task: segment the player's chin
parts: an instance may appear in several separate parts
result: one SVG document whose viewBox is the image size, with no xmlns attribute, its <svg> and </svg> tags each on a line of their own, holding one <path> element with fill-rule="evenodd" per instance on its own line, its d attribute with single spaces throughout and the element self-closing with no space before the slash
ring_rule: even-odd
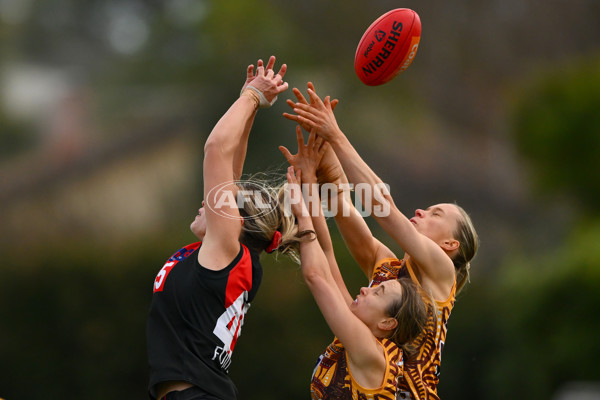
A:
<svg viewBox="0 0 600 400">
<path fill-rule="evenodd" d="M 198 222 L 198 218 L 195 219 L 190 225 L 190 229 L 195 236 L 202 240 L 204 238 L 206 231 L 205 233 L 205 228 L 199 223 Z"/>
</svg>

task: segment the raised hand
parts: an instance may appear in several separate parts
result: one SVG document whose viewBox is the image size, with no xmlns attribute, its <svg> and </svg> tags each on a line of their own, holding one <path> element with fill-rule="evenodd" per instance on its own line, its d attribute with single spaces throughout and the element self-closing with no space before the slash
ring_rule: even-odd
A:
<svg viewBox="0 0 600 400">
<path fill-rule="evenodd" d="M 255 78 L 254 69 L 255 68 L 254 64 L 250 64 L 247 68 L 247 75 L 246 80 L 243 85 L 241 90 L 240 93 L 244 91 L 249 83 Z M 263 65 L 263 61 L 264 60 L 260 59 L 257 62 L 257 67 L 262 67 Z"/>
<path fill-rule="evenodd" d="M 297 154 L 292 154 L 285 146 L 279 146 L 279 149 L 289 163 L 296 170 L 302 171 L 303 180 L 307 183 L 317 183 L 317 171 L 324 155 L 329 147 L 328 143 L 326 142 L 313 131 L 309 135 L 307 143 L 305 145 L 301 127 L 297 125 L 296 130 L 298 149 Z"/>
<path fill-rule="evenodd" d="M 271 56 L 265 68 L 262 60 L 258 60 L 255 74 L 254 65 L 247 66 L 247 76 L 241 92 L 242 93 L 247 89 L 252 89 L 258 95 L 260 107 L 268 107 L 276 101 L 277 95 L 288 89 L 288 83 L 283 81 L 287 68 L 287 64 L 282 64 L 278 73 L 276 75 L 273 69 L 276 58 Z"/>
<path fill-rule="evenodd" d="M 250 64 L 247 68 L 247 73 L 246 80 L 242 87 L 241 91 L 243 91 L 252 80 L 256 77 L 254 69 L 255 68 L 254 64 Z M 273 69 L 276 59 L 275 56 L 271 56 L 268 62 L 266 68 L 263 70 L 266 74 L 266 70 Z M 283 77 L 287 69 L 287 65 L 283 63 L 278 74 Z M 262 59 L 258 59 L 256 67 L 264 67 L 264 63 Z"/>
<path fill-rule="evenodd" d="M 337 123 L 333 110 L 338 101 L 336 100 L 331 101 L 329 95 L 323 100 L 319 97 L 314 89 L 314 85 L 309 82 L 307 90 L 309 97 L 309 102 L 295 87 L 293 91 L 299 101 L 295 102 L 288 100 L 287 102 L 296 114 L 283 113 L 283 117 L 295 121 L 307 131 L 316 130 L 316 133 L 327 141 L 331 141 L 343 135 Z"/>
<path fill-rule="evenodd" d="M 305 98 L 303 94 L 297 88 L 293 88 L 293 92 L 297 99 L 299 103 L 305 104 L 309 104 L 309 103 Z M 330 101 L 332 109 L 336 109 L 335 108 L 339 102 L 339 100 L 335 99 Z M 308 82 L 307 84 L 307 88 L 316 91 L 313 83 L 312 82 Z M 290 101 L 289 99 L 285 102 L 293 108 L 295 103 L 291 100 Z M 330 98 L 330 96 L 326 96 L 326 100 Z"/>
</svg>

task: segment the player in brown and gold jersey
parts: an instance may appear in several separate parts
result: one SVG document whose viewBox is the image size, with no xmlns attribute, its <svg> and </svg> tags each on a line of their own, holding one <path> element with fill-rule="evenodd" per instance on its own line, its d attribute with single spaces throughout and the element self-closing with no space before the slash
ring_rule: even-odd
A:
<svg viewBox="0 0 600 400">
<path fill-rule="evenodd" d="M 304 278 L 330 328 L 337 337 L 323 355 L 313 375 L 311 390 L 311 399 L 362 400 L 394 400 L 402 374 L 403 352 L 401 347 L 415 339 L 423 329 L 427 318 L 427 308 L 414 282 L 409 278 L 387 280 L 376 287 L 361 289 L 359 295 L 353 300 L 340 276 L 327 226 L 322 213 L 318 196 L 316 196 L 317 207 L 311 207 L 314 214 L 309 214 L 299 186 L 302 171 L 316 181 L 315 171 L 317 164 L 313 164 L 315 168 L 309 172 L 306 164 L 296 172 L 292 166 L 288 170 L 289 195 L 291 208 L 297 220 L 299 231 L 315 234 L 318 240 L 300 243 L 301 266 Z M 315 136 L 312 132 L 307 145 L 313 154 L 322 154 L 319 150 L 321 141 L 314 141 Z"/>
<path fill-rule="evenodd" d="M 430 305 L 430 318 L 426 327 L 414 342 L 412 351 L 405 352 L 404 375 L 397 398 L 426 399 L 437 399 L 437 389 L 442 350 L 446 335 L 446 326 L 456 295 L 468 280 L 470 263 L 478 248 L 478 237 L 468 214 L 458 205 L 450 203 L 436 204 L 424 210 L 418 209 L 410 220 L 398 210 L 385 185 L 361 158 L 339 127 L 333 113 L 336 102 L 326 97 L 323 101 L 316 93 L 310 82 L 308 86 L 309 101 L 295 88 L 296 102 L 288 101 L 295 114 L 284 113 L 285 117 L 298 123 L 308 130 L 315 130 L 318 135 L 329 142 L 332 150 L 328 150 L 321 161 L 318 174 L 319 182 L 335 183 L 345 195 L 332 197 L 331 202 L 337 202 L 335 220 L 352 255 L 372 282 L 371 288 L 401 276 L 408 276 L 424 290 L 425 299 Z M 352 206 L 347 190 L 350 185 L 362 184 L 371 187 L 371 191 L 360 191 L 364 197 L 360 203 L 372 205 L 369 210 L 380 225 L 405 252 L 402 261 L 387 247 L 373 236 L 362 216 Z M 293 160 L 288 152 L 282 150 L 293 166 Z M 348 208 L 350 213 L 338 212 Z"/>
</svg>

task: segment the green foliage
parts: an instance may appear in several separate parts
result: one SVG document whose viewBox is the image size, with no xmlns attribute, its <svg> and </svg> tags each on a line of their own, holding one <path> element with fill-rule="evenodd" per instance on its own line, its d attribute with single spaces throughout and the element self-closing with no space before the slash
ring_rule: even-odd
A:
<svg viewBox="0 0 600 400">
<path fill-rule="evenodd" d="M 9 399 L 34 400 L 43 398 L 96 399 L 117 398 L 140 399 L 147 398 L 146 392 L 148 376 L 145 341 L 145 322 L 151 299 L 152 283 L 164 260 L 182 244 L 173 245 L 173 241 L 182 240 L 180 233 L 165 233 L 164 237 L 133 241 L 110 251 L 92 243 L 72 243 L 68 246 L 43 247 L 15 253 L 2 250 L 4 264 L 3 285 L 0 295 L 0 358 L 3 362 L 0 372 L 0 397 Z M 264 276 L 260 291 L 252 304 L 233 358 L 231 376 L 244 399 L 294 399 L 307 397 L 310 377 L 317 358 L 333 337 L 304 282 L 299 266 L 282 256 L 276 261 L 273 256 L 263 255 Z M 349 287 L 364 285 L 366 280 L 348 258 L 340 238 L 334 236 L 335 245 L 339 250 L 339 262 L 349 270 Z M 24 263 L 19 259 L 29 251 L 28 262 Z"/>
<path fill-rule="evenodd" d="M 75 399 L 146 398 L 147 372 L 145 350 L 145 319 L 151 296 L 152 283 L 162 258 L 152 253 L 153 246 L 131 248 L 114 259 L 107 252 L 89 245 L 57 249 L 44 249 L 43 254 L 38 253 L 36 266 L 31 268 L 13 268 L 26 253 L 9 255 L 5 252 L 5 265 L 10 266 L 3 270 L 3 286 L 0 292 L 0 317 L 2 324 L 0 331 L 0 358 L 3 364 L 0 375 L 0 397 L 11 399 L 71 398 Z"/>
<path fill-rule="evenodd" d="M 533 84 L 518 89 L 520 97 L 515 107 L 513 118 L 515 138 L 522 155 L 533 167 L 539 188 L 544 192 L 558 194 L 570 193 L 571 198 L 587 206 L 586 222 L 580 222 L 578 230 L 565 235 L 568 239 L 566 243 L 560 243 L 546 257 L 510 254 L 503 266 L 492 275 L 473 282 L 459 298 L 449 324 L 448 343 L 445 347 L 440 388 L 441 397 L 448 400 L 462 398 L 504 399 L 509 398 L 549 399 L 564 385 L 573 381 L 599 381 L 597 360 L 600 355 L 600 345 L 597 340 L 600 323 L 595 314 L 600 297 L 600 222 L 597 218 L 597 204 L 600 199 L 600 160 L 597 155 L 600 142 L 600 58 L 586 59 L 567 68 L 554 69 L 541 75 Z"/>
<path fill-rule="evenodd" d="M 444 359 L 440 389 L 443 398 L 470 398 L 503 399 L 510 398 L 549 399 L 561 385 L 571 381 L 598 381 L 600 377 L 597 367 L 597 360 L 600 355 L 600 345 L 597 340 L 600 322 L 596 316 L 597 305 L 600 301 L 600 250 L 596 244 L 600 233 L 600 220 L 575 233 L 565 247 L 542 259 L 514 258 L 496 274 L 500 277 L 478 282 L 459 299 L 449 327 L 449 343 L 445 349 Z M 459 339 L 469 337 L 469 341 Z"/>
<path fill-rule="evenodd" d="M 6 117 L 3 113 L 0 113 L 0 160 L 7 158 L 13 157 L 17 154 L 22 152 L 32 147 L 37 137 L 23 124 Z"/>
<path fill-rule="evenodd" d="M 91 86 L 101 111 L 95 118 L 121 126 L 137 115 L 154 118 L 191 113 L 198 133 L 208 132 L 236 94 L 245 77 L 241 67 L 273 53 L 290 66 L 286 81 L 303 88 L 308 78 L 341 99 L 340 122 L 358 135 L 374 122 L 394 133 L 396 120 L 378 118 L 388 109 L 377 102 L 384 100 L 390 109 L 407 108 L 402 102 L 411 87 L 458 118 L 474 105 L 458 91 L 488 96 L 487 86 L 475 88 L 477 80 L 488 81 L 482 56 L 459 57 L 464 63 L 453 63 L 448 54 L 459 54 L 465 33 L 444 11 L 432 13 L 428 4 L 416 3 L 427 27 L 416 66 L 394 83 L 377 89 L 359 87 L 351 65 L 357 40 L 372 20 L 395 3 L 363 3 L 350 7 L 347 2 L 201 1 L 187 4 L 206 8 L 204 17 L 187 24 L 177 24 L 168 16 L 167 5 L 186 2 L 129 2 L 148 25 L 149 39 L 136 53 L 123 56 L 110 47 L 106 36 L 107 12 L 120 2 L 66 0 L 58 2 L 33 2 L 31 18 L 16 26 L 3 25 L 6 59 L 81 69 L 82 79 Z M 92 244 L 75 244 L 58 237 L 55 248 L 0 249 L 5 266 L 0 294 L 0 397 L 9 399 L 72 398 L 146 398 L 147 374 L 144 333 L 152 282 L 165 257 L 175 249 L 165 242 L 179 241 L 183 234 L 168 232 L 158 239 L 127 244 L 119 248 L 97 248 Z M 600 327 L 594 312 L 599 299 L 600 227 L 598 223 L 583 227 L 562 250 L 543 260 L 510 257 L 509 265 L 496 272 L 497 279 L 475 277 L 456 303 L 444 352 L 440 390 L 442 399 L 550 398 L 559 385 L 570 380 L 599 380 L 596 363 L 600 353 L 596 337 Z M 533 86 L 524 86 L 514 115 L 516 139 L 524 156 L 534 165 L 541 188 L 551 192 L 569 191 L 595 214 L 600 196 L 600 160 L 596 154 L 600 146 L 600 60 L 586 61 L 541 75 Z M 309 380 L 316 358 L 332 337 L 296 266 L 266 258 L 264 283 L 251 309 L 230 370 L 243 399 L 291 399 L 307 397 Z M 283 101 L 289 92 L 267 113 L 258 113 L 249 150 L 248 173 L 284 162 L 275 145 L 284 144 L 294 150 L 293 124 L 275 116 L 288 109 Z M 34 144 L 22 126 L 0 118 L 0 158 Z M 348 284 L 356 288 L 365 282 L 355 265 L 348 265 Z M 340 239 L 334 244 L 341 264 L 351 264 Z M 480 42 L 497 53 L 489 59 L 514 57 L 485 40 Z M 445 35 L 443 20 L 433 20 L 436 13 L 452 23 L 452 35 Z M 369 119 L 350 119 L 351 114 L 368 114 Z M 413 129 L 421 138 L 426 129 Z M 474 70 L 481 71 L 481 77 L 466 72 Z M 549 42 L 546 33 L 538 44 Z M 472 8 L 458 7 L 462 14 Z"/>
<path fill-rule="evenodd" d="M 600 73 L 600 58 L 582 60 L 578 63 L 565 68 L 555 69 L 543 75 L 530 87 L 525 87 L 516 107 L 514 119 L 517 144 L 525 157 L 533 163 L 539 186 L 546 192 L 570 191 L 593 212 L 597 212 L 597 205 L 600 199 L 600 159 L 597 154 L 600 149 Z"/>
</svg>

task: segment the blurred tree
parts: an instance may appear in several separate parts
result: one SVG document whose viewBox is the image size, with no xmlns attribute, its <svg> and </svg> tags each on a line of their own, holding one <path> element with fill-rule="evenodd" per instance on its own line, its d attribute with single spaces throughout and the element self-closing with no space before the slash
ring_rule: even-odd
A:
<svg viewBox="0 0 600 400">
<path fill-rule="evenodd" d="M 130 243 L 125 251 L 113 254 L 90 243 L 71 243 L 69 247 L 44 249 L 27 257 L 34 264 L 24 268 L 4 268 L 2 282 L 11 282 L 0 291 L 0 317 L 2 324 L 0 331 L 0 359 L 4 360 L 0 375 L 0 396 L 9 399 L 67 398 L 71 399 L 146 398 L 145 319 L 155 274 L 155 262 L 161 257 L 155 249 L 161 249 L 161 243 L 145 248 L 150 243 Z M 27 249 L 3 254 L 6 266 L 24 264 L 20 259 L 27 255 Z"/>
<path fill-rule="evenodd" d="M 340 120 L 372 145 L 381 167 L 402 175 L 396 159 L 409 157 L 401 146 L 388 158 L 375 145 L 390 146 L 401 121 L 387 118 L 419 94 L 419 104 L 410 114 L 439 117 L 446 134 L 428 137 L 429 127 L 419 127 L 412 132 L 416 137 L 454 143 L 457 134 L 477 143 L 491 134 L 480 126 L 493 125 L 498 89 L 541 57 L 554 62 L 597 47 L 597 2 L 581 0 L 564 9 L 534 2 L 405 2 L 420 13 L 425 27 L 417 61 L 400 81 L 376 89 L 359 86 L 351 68 L 356 43 L 373 18 L 398 5 L 394 0 L 304 2 L 185 0 L 135 0 L 0 1 L 0 31 L 2 63 L 28 63 L 64 69 L 72 80 L 92 89 L 96 130 L 106 139 L 118 138 L 126 130 L 137 134 L 136 141 L 148 141 L 140 127 L 161 126 L 159 119 L 193 120 L 193 132 L 205 136 L 244 81 L 243 66 L 273 53 L 291 66 L 288 76 L 291 85 L 303 86 L 308 78 L 341 100 Z M 156 236 L 134 238 L 116 248 L 100 248 L 88 237 L 74 238 L 54 237 L 51 244 L 1 246 L 4 284 L 0 293 L 0 396 L 10 399 L 69 398 L 146 398 L 147 373 L 143 325 L 150 299 L 151 283 L 164 258 L 185 240 L 189 221 L 173 221 Z M 547 399 L 555 387 L 567 379 L 598 379 L 592 363 L 599 355 L 592 335 L 599 330 L 593 317 L 598 290 L 598 227 L 592 223 L 575 234 L 567 247 L 542 260 L 516 256 L 507 248 L 508 267 L 498 269 L 500 278 L 475 280 L 459 299 L 451 320 L 440 387 L 443 399 L 525 397 Z M 598 62 L 545 74 L 535 86 L 523 85 L 514 123 L 524 154 L 540 173 L 540 186 L 555 193 L 567 190 L 587 204 L 592 214 L 600 192 L 598 185 Z M 231 372 L 245 399 L 303 398 L 308 394 L 308 380 L 316 357 L 332 338 L 294 267 L 265 262 L 265 283 L 250 314 Z M 250 142 L 248 172 L 283 161 L 274 146 L 285 136 L 292 148 L 295 140 L 289 122 L 273 117 L 287 107 L 280 100 L 269 114 L 259 114 L 255 123 L 256 139 Z M 10 120 L 1 120 L 0 155 L 19 150 L 28 140 Z M 413 186 L 411 198 L 439 186 L 427 165 L 435 155 L 416 164 L 428 183 Z M 56 213 L 38 223 L 50 230 Z M 498 215 L 498 208 L 478 199 L 490 213 Z M 487 237 L 483 245 L 491 247 L 502 238 Z M 22 10 L 8 18 L 6 9 L 13 6 Z M 477 148 L 487 155 L 489 144 L 485 141 Z M 476 183 L 468 182 L 469 191 L 477 193 Z M 502 169 L 505 163 L 494 161 L 495 168 Z M 169 205 L 166 214 L 182 204 Z M 521 389 L 522 397 L 508 391 Z M 33 223 L 25 229 L 39 230 Z"/>
<path fill-rule="evenodd" d="M 445 348 L 445 360 L 440 385 L 440 392 L 445 399 L 471 398 L 502 399 L 509 398 L 550 399 L 562 385 L 572 381 L 599 381 L 600 375 L 596 366 L 600 351 L 597 334 L 600 329 L 600 322 L 595 315 L 600 297 L 600 223 L 597 206 L 600 195 L 600 161 L 597 156 L 600 141 L 600 59 L 586 59 L 566 68 L 556 68 L 544 74 L 533 85 L 518 88 L 519 98 L 514 110 L 515 137 L 523 156 L 535 171 L 541 195 L 567 193 L 571 199 L 587 206 L 579 216 L 576 230 L 566 233 L 567 243 L 556 243 L 543 258 L 526 254 L 508 253 L 504 265 L 495 272 L 495 276 L 478 282 L 459 297 L 450 325 L 449 341 Z M 469 337 L 468 341 L 457 341 L 456 337 Z"/>
<path fill-rule="evenodd" d="M 12 118 L 7 117 L 4 113 L 0 112 L 0 161 L 11 158 L 32 148 L 37 139 L 37 137 L 26 123 L 17 121 Z"/>
<path fill-rule="evenodd" d="M 546 400 L 551 398 L 558 388 L 571 381 L 599 381 L 600 377 L 597 367 L 597 360 L 600 355 L 600 345 L 597 340 L 600 322 L 595 316 L 600 296 L 600 249 L 596 244 L 600 235 L 600 221 L 578 229 L 564 247 L 542 258 L 533 259 L 513 254 L 496 278 L 487 278 L 470 287 L 457 299 L 457 306 L 450 321 L 448 342 L 444 349 L 440 390 L 441 397 L 447 399 L 476 398 L 498 400 L 509 398 Z"/>
<path fill-rule="evenodd" d="M 503 276 L 495 286 L 490 305 L 499 310 L 493 321 L 493 327 L 503 333 L 497 336 L 498 342 L 492 349 L 485 368 L 487 372 L 484 381 L 488 387 L 495 387 L 494 394 L 485 398 L 503 399 L 509 398 L 549 399 L 561 385 L 571 381 L 599 381 L 600 377 L 596 363 L 600 355 L 600 344 L 597 339 L 597 334 L 600 330 L 600 321 L 595 316 L 600 298 L 600 249 L 596 244 L 600 237 L 600 220 L 585 226 L 574 233 L 566 245 L 544 259 L 528 260 L 513 259 L 504 270 Z"/>
<path fill-rule="evenodd" d="M 600 202 L 600 158 L 597 154 L 600 150 L 600 85 L 600 58 L 585 58 L 563 68 L 556 68 L 542 74 L 531 86 L 527 86 L 521 93 L 514 116 L 514 129 L 516 141 L 521 152 L 533 166 L 539 187 L 546 193 L 568 192 L 576 199 L 586 206 L 588 212 L 598 215 L 599 210 L 597 206 Z"/>
</svg>

